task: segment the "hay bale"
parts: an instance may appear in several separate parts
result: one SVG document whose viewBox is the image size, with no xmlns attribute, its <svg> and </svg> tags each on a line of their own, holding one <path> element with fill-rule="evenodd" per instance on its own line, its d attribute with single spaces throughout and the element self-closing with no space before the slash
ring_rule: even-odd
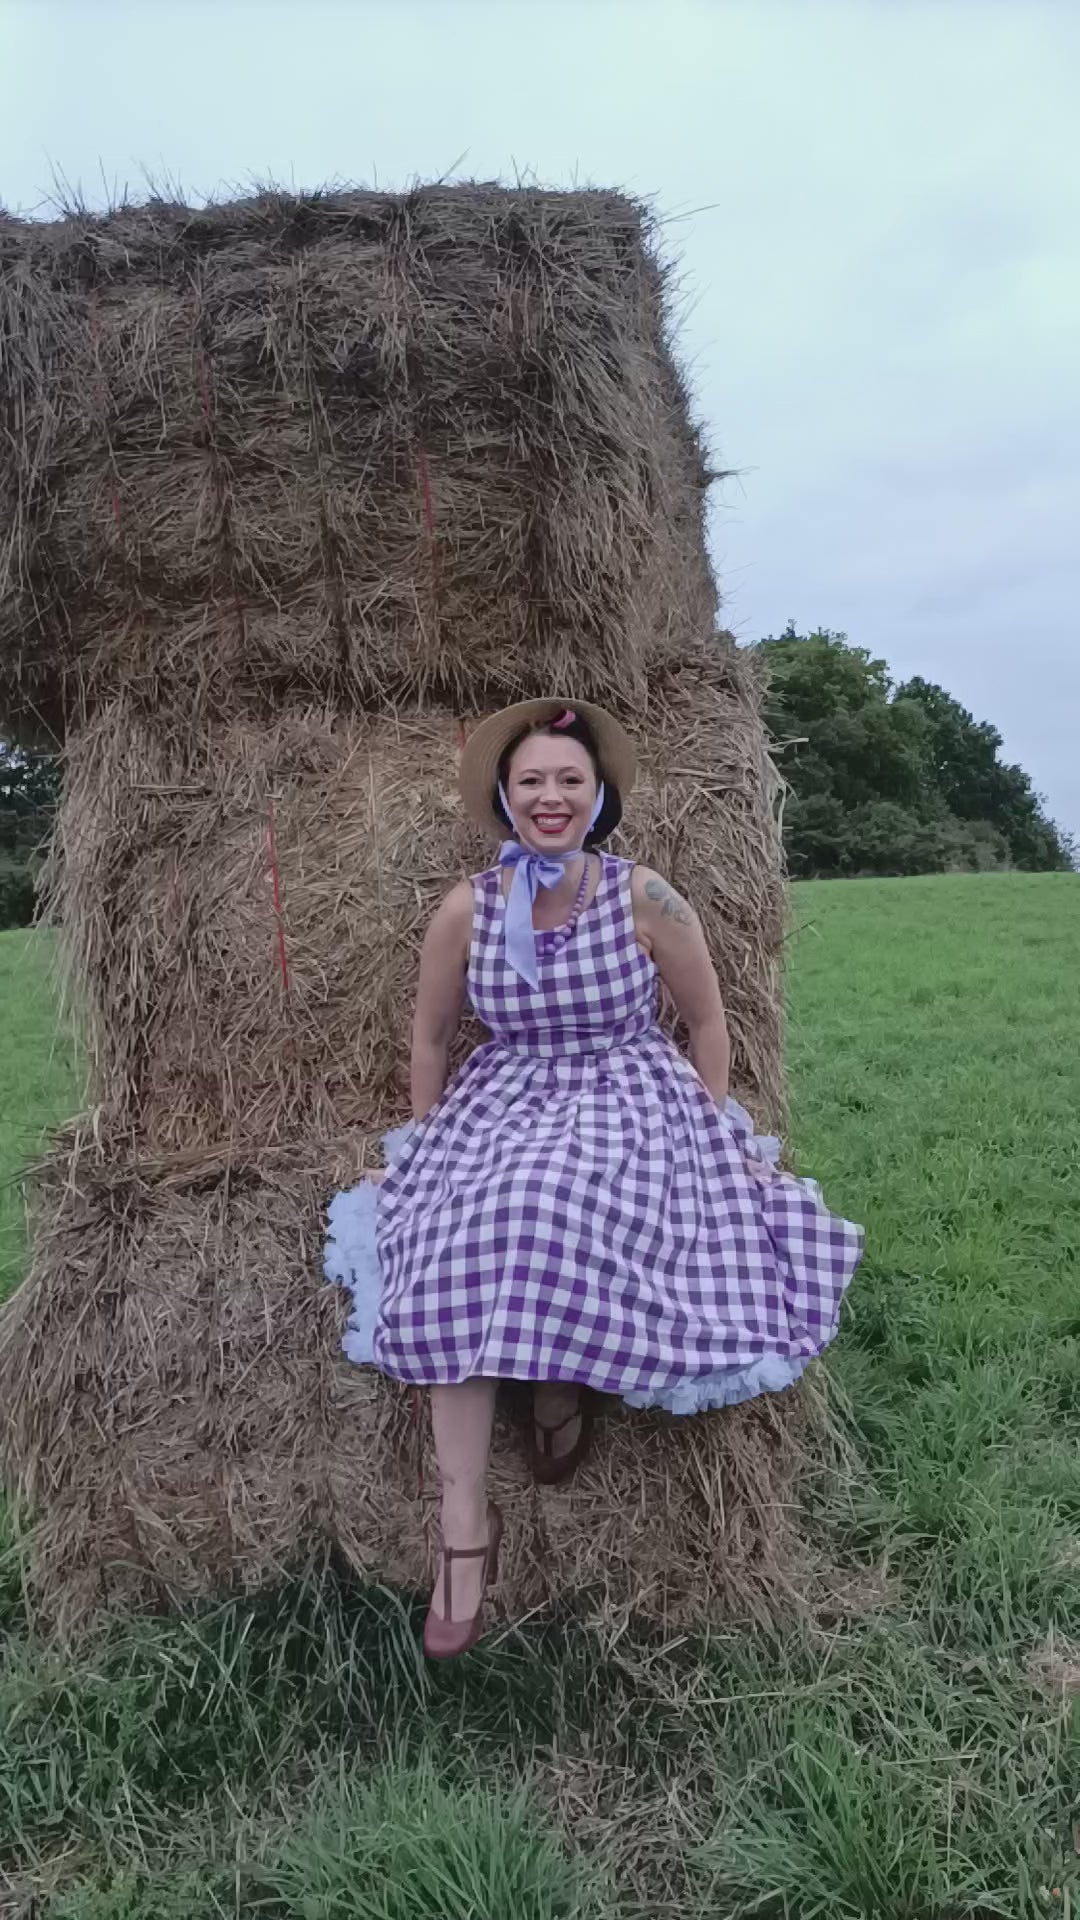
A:
<svg viewBox="0 0 1080 1920">
<path fill-rule="evenodd" d="M 35 1250 L 29 1278 L 0 1315 L 1 1427 L 5 1456 L 18 1464 L 16 1489 L 39 1516 L 31 1536 L 32 1580 L 45 1615 L 62 1628 L 116 1604 L 157 1606 L 233 1588 L 251 1588 L 294 1568 L 336 1536 L 359 1557 L 350 1530 L 377 1540 L 394 1532 L 379 1504 L 392 1501 L 389 1485 L 350 1477 L 337 1353 L 345 1313 L 337 1290 L 320 1285 L 322 1198 L 330 1167 L 343 1179 L 356 1172 L 350 1142 L 325 1149 L 317 1172 L 287 1161 L 153 1173 L 135 1165 L 105 1165 L 88 1141 L 77 1141 L 41 1168 L 37 1185 Z M 337 1498 L 348 1490 L 350 1508 L 338 1520 Z"/>
<path fill-rule="evenodd" d="M 266 195 L 201 211 L 159 204 L 51 224 L 0 222 L 0 489 L 9 528 L 0 551 L 0 602 L 8 622 L 0 650 L 0 720 L 34 705 L 77 713 L 134 676 L 151 701 L 185 683 L 218 708 L 302 684 L 341 705 L 433 691 L 486 705 L 560 682 L 593 697 L 641 702 L 649 671 L 675 663 L 712 631 L 716 599 L 701 532 L 707 470 L 666 339 L 661 277 L 646 210 L 621 196 L 476 186 L 430 187 L 409 194 Z"/>
<path fill-rule="evenodd" d="M 35 1586 L 47 1615 L 71 1624 L 92 1604 L 151 1603 L 261 1582 L 331 1542 L 365 1575 L 420 1584 L 432 1546 L 434 1463 L 420 1461 L 402 1390 L 336 1361 L 342 1309 L 319 1284 L 325 1205 L 332 1191 L 378 1160 L 378 1132 L 404 1117 L 409 1014 L 420 934 L 455 865 L 467 872 L 485 853 L 460 812 L 452 775 L 458 724 L 432 708 L 345 720 L 301 707 L 261 730 L 240 719 L 194 736 L 144 715 L 130 698 L 113 701 L 73 740 L 49 882 L 71 987 L 92 1012 L 93 1120 L 45 1169 L 31 1275 L 0 1317 L 1 1448 L 9 1477 L 41 1513 L 34 1549 Z M 687 1424 L 610 1407 L 594 1461 L 570 1497 L 532 1489 L 512 1416 L 500 1419 L 492 1476 L 510 1527 L 504 1602 L 514 1609 L 585 1590 L 597 1605 L 687 1624 L 719 1608 L 776 1606 L 789 1599 L 798 1552 L 790 1519 L 798 1445 L 798 1395 Z M 707 665 L 660 681 L 639 724 L 643 776 L 627 821 L 627 843 L 673 875 L 702 911 L 730 1008 L 737 1090 L 767 1118 L 779 1107 L 777 954 L 783 924 L 771 768 L 761 740 L 753 662 L 720 646 Z M 267 857 L 267 795 L 273 792 L 290 990 L 284 991 Z"/>
<path fill-rule="evenodd" d="M 437 1544 L 437 1475 L 427 1430 L 408 1391 L 339 1357 L 344 1297 L 320 1280 L 325 1201 L 334 1185 L 357 1175 L 355 1140 L 317 1142 L 307 1165 L 295 1148 L 253 1163 L 104 1166 L 85 1138 L 39 1170 L 35 1256 L 28 1280 L 0 1316 L 0 1435 L 18 1495 L 38 1512 L 30 1537 L 30 1583 L 42 1623 L 66 1635 L 99 1612 L 180 1605 L 225 1592 L 253 1590 L 335 1551 L 360 1575 L 411 1589 L 430 1581 Z M 639 1614 L 675 1629 L 703 1623 L 718 1612 L 767 1614 L 791 1603 L 807 1562 L 792 1523 L 793 1487 L 801 1456 L 800 1395 L 681 1423 L 603 1402 L 595 1453 L 572 1490 L 544 1494 L 530 1482 L 521 1427 L 528 1403 L 511 1387 L 497 1415 L 491 1480 L 509 1529 L 499 1601 L 514 1616 L 570 1596 L 600 1616 Z"/>
<path fill-rule="evenodd" d="M 400 1121 L 407 1098 L 409 1026 L 421 932 L 450 881 L 489 862 L 491 850 L 462 817 L 454 778 L 459 729 L 450 715 L 428 707 L 345 719 L 295 706 L 260 728 L 241 718 L 195 735 L 118 697 L 71 742 L 57 833 L 44 879 L 49 914 L 59 927 L 67 978 L 85 1016 L 93 1074 L 91 1097 L 110 1136 L 131 1135 L 142 1154 L 241 1145 L 245 1149 L 349 1129 L 376 1132 Z M 657 682 L 637 726 L 645 774 L 628 814 L 625 844 L 684 888 L 703 913 L 730 1011 L 736 1088 L 763 1118 L 775 1118 L 779 1100 L 779 1004 L 776 965 L 782 934 L 782 901 L 771 807 L 771 767 L 762 745 L 753 670 L 745 655 L 718 646 L 707 665 Z M 268 850 L 271 800 L 282 912 L 280 942 Z"/>
<path fill-rule="evenodd" d="M 8 1480 L 38 1508 L 33 1550 L 39 1604 L 60 1625 L 118 1601 L 139 1605 L 258 1584 L 333 1544 L 364 1575 L 405 1585 L 425 1578 L 434 1477 L 402 1390 L 338 1358 L 342 1303 L 322 1288 L 319 1262 L 328 1194 L 374 1160 L 378 1133 L 404 1115 L 408 1021 L 421 931 L 447 882 L 486 859 L 454 795 L 453 760 L 463 723 L 509 698 L 556 689 L 608 703 L 637 735 L 644 769 L 622 845 L 668 873 L 701 910 L 730 1012 L 736 1089 L 764 1122 L 781 1110 L 778 962 L 783 930 L 776 796 L 752 662 L 714 629 L 715 593 L 703 540 L 704 459 L 667 341 L 662 277 L 644 210 L 620 197 L 469 186 L 401 194 L 267 195 L 202 212 L 159 204 L 45 226 L 0 217 L 0 723 L 24 739 L 67 733 L 67 780 L 45 886 L 68 994 L 88 1030 L 92 1112 L 57 1145 L 38 1183 L 32 1271 L 0 1315 L 0 1457 Z M 689 1423 L 609 1411 L 594 1459 L 572 1492 L 542 1495 L 527 1482 L 511 1404 L 499 1416 L 492 1480 L 508 1511 L 507 1603 L 518 1608 L 586 1589 L 598 1605 L 689 1625 L 719 1608 L 775 1608 L 789 1598 L 798 1554 L 789 1519 L 804 1393 Z M 279 924 L 268 857 L 272 805 L 281 896 Z"/>
<path fill-rule="evenodd" d="M 457 731 L 448 716 L 342 719 L 305 709 L 283 712 L 273 725 L 257 728 L 245 721 L 186 735 L 161 719 L 140 719 L 128 701 L 109 702 L 69 747 L 62 805 L 42 888 L 60 933 L 64 976 L 88 1031 L 92 1099 L 110 1139 L 131 1136 L 141 1151 L 160 1154 L 232 1144 L 249 1150 L 348 1127 L 371 1130 L 401 1118 L 407 984 L 424 920 L 472 842 L 450 794 Z M 269 850 L 271 800 L 283 916 L 280 939 Z"/>
</svg>

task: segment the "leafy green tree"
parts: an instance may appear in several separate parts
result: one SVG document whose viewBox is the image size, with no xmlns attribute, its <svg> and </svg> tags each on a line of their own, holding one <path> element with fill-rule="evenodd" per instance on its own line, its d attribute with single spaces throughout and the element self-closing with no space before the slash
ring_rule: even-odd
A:
<svg viewBox="0 0 1080 1920">
<path fill-rule="evenodd" d="M 59 794 L 60 778 L 57 761 L 50 756 L 24 753 L 0 741 L 0 928 L 30 924 L 35 906 L 34 877 L 37 851 L 48 834 Z"/>
<path fill-rule="evenodd" d="M 1028 775 L 1019 766 L 1002 764 L 998 757 L 1002 744 L 1001 736 L 990 723 L 979 722 L 941 687 L 917 677 L 897 688 L 896 699 L 917 705 L 926 718 L 928 765 L 945 806 L 961 820 L 986 822 L 1002 836 L 1014 866 L 1037 871 L 1072 865 L 1071 849 L 1063 835 L 1048 821 Z"/>
<path fill-rule="evenodd" d="M 1001 735 L 988 723 L 978 722 L 943 689 L 917 678 L 894 689 L 886 663 L 829 629 L 800 636 L 791 623 L 783 634 L 759 643 L 768 673 L 767 721 L 791 789 L 784 817 L 791 870 L 796 874 L 915 873 L 964 868 L 983 870 L 1009 865 L 1041 870 L 1073 866 L 1074 847 L 1048 820 L 1025 772 L 1000 762 Z"/>
<path fill-rule="evenodd" d="M 47 829 L 59 796 L 60 779 L 57 761 L 52 756 L 25 753 L 0 741 L 0 845 L 10 852 L 30 842 L 36 843 Z"/>
</svg>

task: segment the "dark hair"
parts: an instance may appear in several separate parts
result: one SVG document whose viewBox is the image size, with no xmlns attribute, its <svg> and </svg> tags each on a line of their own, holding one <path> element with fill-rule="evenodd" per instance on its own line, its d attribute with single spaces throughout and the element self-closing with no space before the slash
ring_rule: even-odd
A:
<svg viewBox="0 0 1080 1920">
<path fill-rule="evenodd" d="M 591 849 L 601 844 L 615 832 L 621 822 L 623 808 L 620 794 L 614 782 L 604 779 L 595 735 L 585 718 L 575 714 L 573 721 L 557 726 L 554 721 L 522 729 L 509 743 L 499 761 L 493 804 L 496 814 L 512 832 L 513 826 L 501 801 L 499 785 L 506 786 L 513 756 L 526 739 L 537 736 L 573 739 L 585 748 L 590 758 L 597 781 L 605 783 L 604 802 L 597 820 L 585 839 L 585 848 Z"/>
</svg>

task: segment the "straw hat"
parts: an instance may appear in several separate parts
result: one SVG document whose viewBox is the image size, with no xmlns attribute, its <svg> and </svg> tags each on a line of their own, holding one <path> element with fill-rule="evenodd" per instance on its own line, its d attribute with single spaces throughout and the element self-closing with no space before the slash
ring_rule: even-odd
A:
<svg viewBox="0 0 1080 1920">
<path fill-rule="evenodd" d="M 473 820 L 496 838 L 505 838 L 508 828 L 494 807 L 499 763 L 508 745 L 527 730 L 541 727 L 562 716 L 569 709 L 587 723 L 596 741 L 602 776 L 625 800 L 636 779 L 636 751 L 624 728 L 605 710 L 590 703 L 560 699 L 533 699 L 505 708 L 482 722 L 467 740 L 460 759 L 459 786 L 466 811 Z"/>
</svg>

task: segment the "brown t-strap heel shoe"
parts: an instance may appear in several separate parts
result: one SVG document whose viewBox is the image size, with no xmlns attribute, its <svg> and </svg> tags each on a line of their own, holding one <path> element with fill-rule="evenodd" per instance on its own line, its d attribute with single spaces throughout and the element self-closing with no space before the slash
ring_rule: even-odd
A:
<svg viewBox="0 0 1080 1920">
<path fill-rule="evenodd" d="M 577 1408 L 560 1422 L 550 1426 L 534 1418 L 531 1451 L 531 1464 L 534 1478 L 540 1485 L 551 1486 L 561 1484 L 573 1475 L 588 1452 L 592 1434 L 592 1402 L 583 1389 Z M 578 1439 L 572 1448 L 559 1455 L 555 1455 L 552 1442 L 555 1437 L 575 1420 L 580 1420 L 581 1430 Z M 540 1446 L 537 1445 L 536 1435 L 540 1435 Z"/>
<path fill-rule="evenodd" d="M 432 1601 L 424 1627 L 423 1644 L 425 1655 L 432 1660 L 448 1660 L 459 1656 L 470 1650 L 482 1636 L 484 1604 L 487 1592 L 496 1582 L 503 1525 L 501 1511 L 495 1503 L 490 1503 L 488 1510 L 488 1541 L 486 1546 L 465 1550 L 443 1545 L 443 1590 L 444 1618 L 437 1615 Z M 452 1618 L 452 1566 L 454 1562 L 485 1557 L 484 1585 L 478 1610 L 471 1620 L 456 1623 Z"/>
</svg>

